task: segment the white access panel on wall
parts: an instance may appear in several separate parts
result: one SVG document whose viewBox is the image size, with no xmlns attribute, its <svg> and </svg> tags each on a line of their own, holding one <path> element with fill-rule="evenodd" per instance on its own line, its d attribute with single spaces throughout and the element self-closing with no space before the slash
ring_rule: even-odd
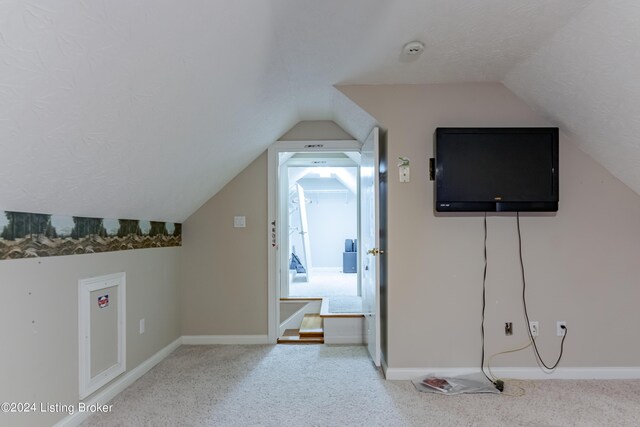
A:
<svg viewBox="0 0 640 427">
<path fill-rule="evenodd" d="M 81 399 L 85 398 L 115 378 L 126 370 L 125 355 L 126 336 L 125 319 L 125 295 L 126 277 L 124 272 L 98 277 L 79 280 L 79 394 Z"/>
</svg>

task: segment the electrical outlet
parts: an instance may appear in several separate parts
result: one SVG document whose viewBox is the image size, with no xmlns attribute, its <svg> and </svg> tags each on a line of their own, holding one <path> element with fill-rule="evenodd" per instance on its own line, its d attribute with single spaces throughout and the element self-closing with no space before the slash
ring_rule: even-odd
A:
<svg viewBox="0 0 640 427">
<path fill-rule="evenodd" d="M 539 336 L 539 322 L 537 321 L 530 321 L 529 324 L 529 326 L 531 333 L 532 336 L 535 337 Z"/>
<path fill-rule="evenodd" d="M 139 322 L 139 334 L 143 334 L 145 331 L 145 320 L 143 317 Z"/>
<path fill-rule="evenodd" d="M 557 336 L 564 336 L 566 333 L 566 327 L 567 322 L 565 321 L 557 321 Z M 560 327 L 563 326 L 565 327 L 565 328 Z"/>
<path fill-rule="evenodd" d="M 513 327 L 512 322 L 505 322 L 505 335 L 509 336 L 513 335 Z"/>
<path fill-rule="evenodd" d="M 410 170 L 409 166 L 400 166 L 399 169 L 399 179 L 401 183 L 406 183 L 410 182 Z"/>
</svg>

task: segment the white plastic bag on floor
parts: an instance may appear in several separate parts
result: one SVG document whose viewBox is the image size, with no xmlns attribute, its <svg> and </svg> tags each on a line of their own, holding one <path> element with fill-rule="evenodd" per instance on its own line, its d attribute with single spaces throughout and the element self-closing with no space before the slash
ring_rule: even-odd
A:
<svg viewBox="0 0 640 427">
<path fill-rule="evenodd" d="M 414 385 L 418 391 L 450 395 L 455 395 L 465 393 L 491 393 L 500 394 L 500 391 L 496 389 L 495 385 L 488 380 L 481 372 L 453 377 L 447 377 L 435 375 L 428 375 L 412 380 Z"/>
</svg>

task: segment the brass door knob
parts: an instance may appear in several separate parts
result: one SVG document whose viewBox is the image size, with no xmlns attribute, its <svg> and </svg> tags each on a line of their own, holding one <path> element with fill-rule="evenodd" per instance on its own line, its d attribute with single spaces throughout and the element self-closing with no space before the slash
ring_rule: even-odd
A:
<svg viewBox="0 0 640 427">
<path fill-rule="evenodd" d="M 384 251 L 377 248 L 374 248 L 367 251 L 367 254 L 372 254 L 370 255 L 377 256 L 379 254 L 383 254 L 384 252 Z"/>
</svg>

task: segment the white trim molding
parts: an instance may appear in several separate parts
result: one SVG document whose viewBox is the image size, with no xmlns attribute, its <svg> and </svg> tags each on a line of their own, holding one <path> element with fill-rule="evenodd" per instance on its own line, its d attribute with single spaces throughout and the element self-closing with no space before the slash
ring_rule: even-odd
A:
<svg viewBox="0 0 640 427">
<path fill-rule="evenodd" d="M 82 400 L 87 406 L 92 405 L 105 405 L 121 392 L 127 388 L 175 350 L 182 344 L 182 337 L 179 337 L 149 358 L 133 369 L 127 372 L 110 384 L 87 399 Z M 80 412 L 78 411 L 64 418 L 54 425 L 54 427 L 73 427 L 78 426 L 91 415 L 91 412 Z"/>
<path fill-rule="evenodd" d="M 225 344 L 230 345 L 237 344 L 241 345 L 256 344 L 269 344 L 268 335 L 188 335 L 182 337 L 182 343 L 185 345 L 204 345 Z"/>
<path fill-rule="evenodd" d="M 317 140 L 315 141 L 276 141 L 268 149 L 267 183 L 268 193 L 268 226 L 266 230 L 268 237 L 268 343 L 276 344 L 279 333 L 279 303 L 281 295 L 280 288 L 280 278 L 281 262 L 278 251 L 281 245 L 281 234 L 282 220 L 279 216 L 278 191 L 278 177 L 280 166 L 280 154 L 290 152 L 359 152 L 362 144 L 356 140 Z"/>
<path fill-rule="evenodd" d="M 574 367 L 558 368 L 551 373 L 545 373 L 539 368 L 492 368 L 493 373 L 502 378 L 541 379 L 576 379 L 580 380 L 589 379 L 640 379 L 640 367 Z"/>
<path fill-rule="evenodd" d="M 526 379 L 536 380 L 551 379 L 640 379 L 640 367 L 576 367 L 558 368 L 550 373 L 543 372 L 540 368 L 534 367 L 497 367 L 492 369 L 492 373 L 501 378 Z M 479 372 L 479 368 L 464 367 L 460 368 L 391 368 L 387 367 L 385 371 L 386 379 L 391 380 L 410 380 L 422 376 L 432 374 L 443 376 L 452 376 L 463 375 L 476 372 Z"/>
</svg>

